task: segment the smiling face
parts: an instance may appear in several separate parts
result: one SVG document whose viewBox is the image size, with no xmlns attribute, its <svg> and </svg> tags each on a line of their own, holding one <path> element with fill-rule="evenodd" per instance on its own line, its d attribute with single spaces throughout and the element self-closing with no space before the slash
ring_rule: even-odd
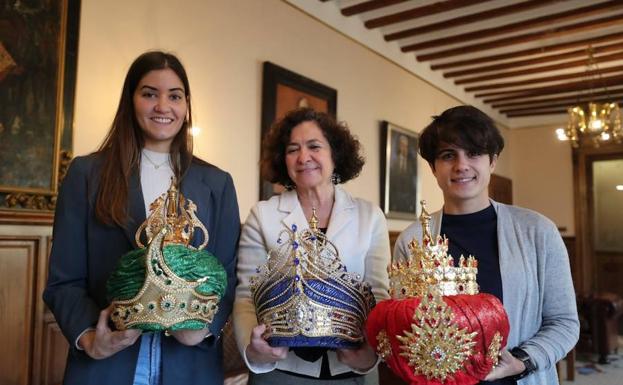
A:
<svg viewBox="0 0 623 385">
<path fill-rule="evenodd" d="M 288 175 L 295 184 L 298 192 L 318 188 L 332 188 L 331 178 L 334 168 L 334 164 L 332 158 L 331 146 L 322 131 L 314 121 L 305 121 L 296 126 L 292 129 L 289 142 L 286 148 L 286 154 L 285 158 Z"/>
<path fill-rule="evenodd" d="M 432 171 L 444 195 L 444 212 L 451 214 L 466 214 L 481 210 L 489 206 L 488 191 L 488 185 L 497 160 L 497 156 L 491 157 L 487 154 L 479 154 L 471 153 L 459 147 L 442 143 L 439 147 Z"/>
<path fill-rule="evenodd" d="M 169 152 L 171 144 L 183 125 L 188 109 L 188 102 L 183 83 L 173 70 L 166 68 L 166 69 L 150 71 L 141 79 L 134 93 L 133 98 L 136 119 L 142 131 L 146 149 L 161 152 Z"/>
</svg>

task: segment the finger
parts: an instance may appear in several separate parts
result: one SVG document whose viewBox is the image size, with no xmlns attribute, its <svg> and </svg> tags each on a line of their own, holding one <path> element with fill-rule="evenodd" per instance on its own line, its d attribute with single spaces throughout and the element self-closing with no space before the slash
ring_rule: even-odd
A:
<svg viewBox="0 0 623 385">
<path fill-rule="evenodd" d="M 266 325 L 262 324 L 259 324 L 252 329 L 251 339 L 263 339 L 262 336 L 266 329 Z"/>
<path fill-rule="evenodd" d="M 494 366 L 487 376 L 484 379 L 484 381 L 492 381 L 496 379 L 497 377 L 498 366 Z"/>
<path fill-rule="evenodd" d="M 124 337 L 129 343 L 130 341 L 130 345 L 137 341 L 137 340 L 142 334 L 142 330 L 138 329 L 128 329 L 124 331 L 123 330 L 124 336 Z"/>
<path fill-rule="evenodd" d="M 103 334 L 110 332 L 110 328 L 108 326 L 108 320 L 110 313 L 110 308 L 106 308 L 101 311 L 100 312 L 97 324 L 96 325 L 96 331 L 100 334 L 105 333 Z"/>
<path fill-rule="evenodd" d="M 284 347 L 274 347 L 273 349 L 272 347 L 272 352 L 273 356 L 277 359 L 285 359 L 286 357 L 288 352 L 288 348 Z"/>
</svg>

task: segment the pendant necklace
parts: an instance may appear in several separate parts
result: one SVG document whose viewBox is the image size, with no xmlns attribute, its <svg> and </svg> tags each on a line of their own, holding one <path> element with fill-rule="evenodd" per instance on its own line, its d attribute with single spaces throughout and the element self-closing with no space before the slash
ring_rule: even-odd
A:
<svg viewBox="0 0 623 385">
<path fill-rule="evenodd" d="M 157 170 L 164 165 L 169 163 L 169 161 L 168 156 L 166 160 L 160 163 L 159 164 L 155 162 L 149 157 L 145 151 L 142 152 L 142 153 L 146 160 L 150 163 L 151 163 L 154 168 L 155 169 Z"/>
</svg>

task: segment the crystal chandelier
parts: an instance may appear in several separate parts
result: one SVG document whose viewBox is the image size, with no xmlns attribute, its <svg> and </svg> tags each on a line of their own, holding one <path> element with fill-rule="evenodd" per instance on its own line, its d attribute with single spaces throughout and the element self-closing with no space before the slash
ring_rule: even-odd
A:
<svg viewBox="0 0 623 385">
<path fill-rule="evenodd" d="M 566 128 L 560 128 L 555 131 L 559 140 L 570 140 L 574 149 L 585 143 L 591 143 L 596 147 L 605 142 L 610 142 L 621 143 L 623 138 L 623 131 L 621 123 L 621 111 L 618 103 L 614 102 L 598 103 L 589 101 L 588 105 L 577 105 L 568 108 L 568 122 Z M 598 73 L 597 69 L 597 65 L 593 57 L 593 52 L 592 47 L 588 47 L 588 55 L 587 74 L 591 74 Z M 592 87 L 590 87 L 588 96 L 592 97 Z M 604 85 L 606 92 L 608 91 Z"/>
</svg>

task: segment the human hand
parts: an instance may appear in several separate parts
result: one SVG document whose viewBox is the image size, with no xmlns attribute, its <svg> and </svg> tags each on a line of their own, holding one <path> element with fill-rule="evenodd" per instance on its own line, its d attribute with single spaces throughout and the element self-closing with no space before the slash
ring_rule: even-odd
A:
<svg viewBox="0 0 623 385">
<path fill-rule="evenodd" d="M 485 378 L 484 381 L 491 381 L 515 375 L 521 373 L 525 370 L 525 366 L 523 362 L 512 355 L 508 350 L 504 349 L 501 353 L 498 363 L 492 370 Z"/>
<path fill-rule="evenodd" d="M 171 331 L 170 334 L 172 336 L 179 342 L 184 345 L 189 346 L 194 346 L 198 344 L 204 340 L 210 333 L 209 329 L 205 328 L 204 329 L 194 330 L 183 330 Z"/>
<path fill-rule="evenodd" d="M 358 349 L 339 349 L 336 351 L 338 360 L 351 368 L 360 372 L 365 372 L 371 369 L 377 363 L 377 356 L 373 348 L 365 341 Z"/>
<path fill-rule="evenodd" d="M 287 347 L 271 347 L 264 338 L 263 335 L 266 329 L 266 325 L 260 324 L 253 328 L 249 344 L 246 348 L 246 357 L 251 363 L 260 364 L 273 363 L 285 359 L 287 355 L 288 349 Z"/>
<path fill-rule="evenodd" d="M 108 320 L 113 306 L 109 307 L 101 311 L 99 317 L 95 330 L 91 330 L 84 333 L 80 338 L 78 343 L 84 350 L 87 355 L 94 359 L 102 359 L 107 358 L 128 347 L 134 344 L 143 331 L 136 329 L 129 329 L 122 331 L 112 331 L 108 325 Z"/>
</svg>

